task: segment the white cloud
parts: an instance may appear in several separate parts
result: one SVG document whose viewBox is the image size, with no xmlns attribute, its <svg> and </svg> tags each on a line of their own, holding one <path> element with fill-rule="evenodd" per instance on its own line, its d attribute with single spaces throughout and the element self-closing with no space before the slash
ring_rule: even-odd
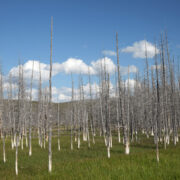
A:
<svg viewBox="0 0 180 180">
<path fill-rule="evenodd" d="M 101 68 L 105 66 L 107 72 L 111 74 L 115 73 L 116 67 L 116 66 L 112 60 L 111 58 L 105 57 L 91 62 L 88 66 L 83 60 L 74 58 L 70 58 L 65 61 L 62 63 L 53 63 L 53 67 L 52 76 L 54 76 L 60 73 L 71 74 L 69 73 L 78 74 L 86 74 L 87 76 L 89 69 L 91 74 L 92 75 L 96 75 L 100 72 Z M 34 64 L 33 81 L 38 82 L 39 80 L 39 63 L 40 65 L 41 71 L 41 75 L 42 83 L 49 80 L 49 64 L 42 63 L 37 60 L 34 60 Z M 52 99 L 54 102 L 59 101 L 67 101 L 71 100 L 71 95 L 72 91 L 71 88 L 66 87 L 56 88 L 54 85 L 52 88 Z M 23 67 L 24 79 L 29 81 L 31 79 L 33 63 L 33 60 L 28 60 L 25 64 L 21 65 Z M 13 88 L 17 88 L 18 87 L 17 83 L 17 79 L 19 75 L 19 66 L 15 66 L 17 67 L 13 67 L 9 72 L 9 76 L 11 74 L 12 78 L 15 78 L 15 81 L 13 81 Z M 32 94 L 33 100 L 37 100 L 38 96 L 38 93 L 37 84 L 33 84 Z M 99 85 L 95 83 L 91 85 L 93 97 L 95 96 L 97 90 L 98 93 L 99 91 Z M 83 85 L 85 98 L 89 98 L 89 84 Z M 122 65 L 120 68 L 122 76 L 128 73 L 128 67 L 123 67 Z M 136 66 L 132 65 L 133 66 L 129 66 L 129 72 L 132 73 L 138 72 Z M 75 88 L 74 90 L 75 98 L 76 99 L 80 98 L 79 97 L 79 90 Z M 28 82 L 27 84 L 26 82 L 27 88 L 27 94 L 29 97 L 30 90 L 29 86 L 30 82 Z M 114 95 L 114 91 L 112 83 L 111 85 L 110 92 L 111 96 Z M 4 88 L 8 89 L 9 85 L 7 80 L 4 84 Z"/>
<path fill-rule="evenodd" d="M 62 87 L 60 88 L 52 87 L 52 98 L 53 102 L 57 102 L 58 101 L 63 102 L 70 101 L 72 97 L 72 88 L 70 87 Z M 99 92 L 99 85 L 95 83 L 92 83 L 91 86 L 92 94 L 94 98 L 96 94 L 96 91 Z M 86 99 L 90 98 L 89 97 L 89 83 L 85 84 L 87 85 L 83 85 L 84 97 Z M 74 100 L 78 100 L 79 98 L 79 93 L 80 93 L 78 88 L 74 88 Z"/>
<path fill-rule="evenodd" d="M 99 85 L 96 83 L 92 83 L 91 86 L 91 91 L 93 98 L 95 96 L 98 91 L 99 93 Z M 84 84 L 83 87 L 85 98 L 90 98 L 90 85 L 88 82 L 85 86 Z M 78 89 L 77 92 L 78 93 Z M 78 94 L 77 95 L 78 98 Z"/>
<path fill-rule="evenodd" d="M 38 89 L 34 88 L 32 88 L 32 100 L 37 100 L 38 98 Z M 30 97 L 31 89 L 29 88 L 27 89 L 26 90 L 27 98 L 30 99 Z"/>
<path fill-rule="evenodd" d="M 53 64 L 53 70 L 56 72 L 63 72 L 67 74 L 73 73 L 74 74 L 88 74 L 88 67 L 89 69 L 91 74 L 95 74 L 95 73 L 94 69 L 90 66 L 86 65 L 83 60 L 74 58 L 70 58 L 68 59 L 64 62 L 62 64 L 56 63 Z"/>
<path fill-rule="evenodd" d="M 61 102 L 70 101 L 71 100 L 71 96 L 70 96 L 60 93 L 58 96 L 58 100 Z"/>
<path fill-rule="evenodd" d="M 83 74 L 87 75 L 90 70 L 90 75 L 96 75 L 100 72 L 101 68 L 105 66 L 107 72 L 111 74 L 115 73 L 116 66 L 112 60 L 111 58 L 105 57 L 91 62 L 88 66 L 83 60 L 74 58 L 70 58 L 65 61 L 62 63 L 53 63 L 52 72 L 52 76 L 54 76 L 60 73 L 71 74 L 71 73 L 76 74 Z M 42 63 L 37 60 L 34 60 L 34 62 L 33 81 L 38 81 L 39 79 L 39 63 L 40 65 L 42 82 L 47 81 L 48 81 L 49 77 L 49 64 Z M 20 65 L 23 67 L 24 79 L 29 80 L 31 79 L 33 63 L 33 60 L 29 60 L 24 65 Z M 17 66 L 12 68 L 9 72 L 12 76 L 13 77 L 18 78 L 19 74 L 19 66 Z M 129 72 L 134 74 L 137 70 L 137 68 L 133 65 L 129 67 Z M 128 72 L 128 68 L 126 67 L 121 66 L 121 70 L 123 75 L 127 74 Z"/>
<path fill-rule="evenodd" d="M 43 81 L 47 81 L 49 78 L 49 65 L 47 64 L 42 63 L 38 62 L 40 61 L 34 60 L 34 67 L 33 76 L 33 80 L 38 81 L 39 79 L 39 63 L 40 63 L 41 73 L 42 82 Z M 31 60 L 27 61 L 23 66 L 22 64 L 23 70 L 24 75 L 23 73 L 25 79 L 31 79 L 33 63 L 33 60 Z M 13 78 L 14 77 L 18 77 L 19 75 L 19 66 L 15 66 L 17 67 L 14 67 L 10 70 L 9 74 L 11 74 Z"/>
<path fill-rule="evenodd" d="M 96 75 L 100 72 L 101 68 L 105 66 L 107 72 L 111 74 L 113 74 L 114 73 L 116 69 L 116 65 L 114 63 L 111 58 L 105 57 L 91 62 L 89 65 L 85 63 L 82 59 L 70 58 L 65 61 L 61 63 L 57 62 L 53 63 L 53 67 L 52 76 L 54 76 L 60 73 L 71 74 L 71 73 L 76 74 L 86 74 L 87 76 L 89 69 L 91 74 L 92 75 Z M 52 88 L 52 101 L 55 102 L 59 101 L 61 102 L 70 101 L 71 97 L 72 89 L 68 87 L 66 87 L 56 88 L 54 85 Z M 39 80 L 39 66 L 40 64 L 41 71 L 41 75 L 42 83 L 49 80 L 49 64 L 42 63 L 37 60 L 34 60 L 34 64 L 33 81 L 38 82 Z M 29 80 L 31 79 L 32 70 L 33 64 L 33 60 L 28 60 L 25 64 L 21 65 L 19 65 L 23 67 L 24 79 L 28 81 L 26 88 L 26 92 L 29 99 L 30 91 L 29 84 L 30 84 Z M 14 79 L 13 80 L 13 88 L 17 89 L 18 85 L 17 84 L 17 79 L 19 75 L 19 66 L 15 66 L 17 67 L 13 67 L 9 72 L 9 76 L 11 74 L 12 78 L 16 78 Z M 32 95 L 32 99 L 36 101 L 38 97 L 38 93 L 37 84 L 33 84 Z M 96 94 L 97 91 L 98 93 L 100 88 L 98 84 L 94 83 L 93 82 L 91 86 L 92 90 L 92 94 L 94 98 Z M 84 94 L 85 98 L 89 98 L 89 84 L 87 84 L 83 86 L 84 90 Z M 122 76 L 128 73 L 128 67 L 125 67 L 121 66 L 120 68 Z M 133 66 L 129 66 L 129 72 L 132 73 L 138 72 L 136 66 L 132 65 Z M 75 99 L 79 99 L 79 89 L 75 88 L 74 87 L 74 91 Z M 110 96 L 114 96 L 115 94 L 114 88 L 112 84 L 110 84 Z M 7 79 L 4 83 L 4 88 L 8 89 L 9 85 Z M 47 91 L 48 93 L 48 89 L 47 87 Z"/>
<path fill-rule="evenodd" d="M 111 50 L 103 50 L 102 53 L 104 56 L 116 56 L 116 52 Z"/>
<path fill-rule="evenodd" d="M 71 99 L 71 90 L 72 92 L 71 88 L 65 87 L 60 88 L 56 88 L 54 85 L 52 88 L 52 101 L 55 102 L 60 102 L 58 101 L 63 102 L 70 101 Z M 47 93 L 49 90 L 49 88 L 47 88 Z"/>
<path fill-rule="evenodd" d="M 106 71 L 111 74 L 115 72 L 116 66 L 112 60 L 110 58 L 106 57 L 104 58 L 96 60 L 98 61 L 93 61 L 92 60 L 91 65 L 95 72 L 95 74 L 99 74 L 97 73 L 100 72 L 101 68 L 104 68 L 105 66 Z"/>
<path fill-rule="evenodd" d="M 134 89 L 135 85 L 138 84 L 136 85 L 140 86 L 140 83 L 133 79 L 129 79 L 129 82 L 128 79 L 126 79 L 125 84 L 126 89 L 128 86 L 128 84 L 130 89 Z"/>
<path fill-rule="evenodd" d="M 57 95 L 59 93 L 58 89 L 54 86 L 52 88 L 52 95 Z"/>
<path fill-rule="evenodd" d="M 140 41 L 133 43 L 133 45 L 122 49 L 121 52 L 128 53 L 132 53 L 134 58 L 144 58 L 146 57 L 145 55 L 147 50 L 147 57 L 149 58 L 153 58 L 155 55 L 155 46 L 151 43 L 145 40 L 141 40 L 143 41 Z M 156 49 L 156 53 L 158 54 L 159 53 L 159 49 Z"/>
<path fill-rule="evenodd" d="M 58 90 L 59 91 L 58 100 L 62 102 L 69 101 L 71 100 L 71 95 L 72 89 L 67 87 L 63 87 Z M 91 86 L 92 98 L 95 98 L 96 97 L 96 93 L 100 94 L 99 93 L 100 88 L 99 85 L 96 83 L 92 83 Z M 90 97 L 90 84 L 88 83 L 84 85 L 83 84 L 84 97 L 85 99 L 89 99 Z M 79 95 L 79 89 L 76 89 L 75 87 L 74 92 L 75 100 L 78 100 L 80 98 Z M 112 83 L 110 83 L 110 96 L 114 96 L 115 92 L 114 94 L 114 88 Z"/>
<path fill-rule="evenodd" d="M 14 83 L 11 84 L 11 86 L 9 82 L 5 82 L 4 81 L 3 86 L 4 89 L 9 91 L 10 89 L 10 85 L 12 88 L 12 90 L 16 90 L 18 87 L 18 85 Z"/>
<path fill-rule="evenodd" d="M 90 71 L 90 74 L 93 75 L 98 74 L 101 68 L 101 66 L 105 64 L 107 72 L 112 73 L 114 73 L 114 71 L 116 67 L 112 60 L 110 58 L 104 57 L 106 58 L 99 59 L 96 61 L 92 61 L 90 65 L 85 64 L 83 60 L 74 58 L 70 58 L 68 59 L 64 62 L 60 64 L 58 63 L 54 63 L 53 66 L 53 70 L 56 72 L 63 72 L 67 74 L 73 73 L 74 74 L 88 74 L 88 71 Z"/>
</svg>

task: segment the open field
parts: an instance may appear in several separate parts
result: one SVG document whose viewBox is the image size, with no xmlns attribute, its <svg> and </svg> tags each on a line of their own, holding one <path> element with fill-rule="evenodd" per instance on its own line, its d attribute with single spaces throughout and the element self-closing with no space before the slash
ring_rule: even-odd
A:
<svg viewBox="0 0 180 180">
<path fill-rule="evenodd" d="M 37 139 L 32 139 L 32 157 L 29 157 L 28 152 L 28 148 L 25 147 L 23 151 L 19 146 L 19 174 L 17 177 L 15 174 L 14 161 L 15 163 L 15 150 L 12 150 L 10 144 L 10 140 L 6 140 L 6 148 L 7 162 L 3 163 L 2 148 L 1 148 L 0 175 L 0 180 L 11 179 L 61 179 L 65 180 L 74 179 L 95 179 L 103 179 L 101 180 L 110 179 L 149 179 L 158 180 L 162 179 L 166 180 L 171 179 L 180 179 L 180 146 L 179 142 L 175 147 L 172 143 L 164 150 L 163 145 L 160 145 L 160 161 L 158 165 L 156 158 L 155 146 L 152 138 L 148 139 L 143 137 L 141 139 L 141 143 L 132 143 L 131 146 L 129 155 L 125 155 L 123 145 L 118 143 L 116 137 L 113 138 L 113 147 L 111 151 L 111 158 L 108 160 L 106 149 L 104 145 L 103 138 L 96 138 L 96 145 L 91 144 L 91 148 L 88 147 L 86 142 L 82 142 L 81 148 L 78 151 L 76 144 L 73 151 L 70 150 L 70 136 L 61 136 L 61 151 L 57 150 L 57 138 L 52 138 L 52 150 L 53 154 L 52 158 L 53 166 L 52 173 L 48 173 L 48 148 L 44 149 L 41 149 L 38 144 Z M 2 140 L 0 146 L 2 147 Z"/>
<path fill-rule="evenodd" d="M 180 20 L 180 0 L 153 0 L 149 1 L 117 0 L 63 0 L 45 1 L 21 0 L 17 1 L 7 0 L 0 3 L 0 20 L 1 24 L 0 33 L 0 180 L 180 180 Z"/>
</svg>

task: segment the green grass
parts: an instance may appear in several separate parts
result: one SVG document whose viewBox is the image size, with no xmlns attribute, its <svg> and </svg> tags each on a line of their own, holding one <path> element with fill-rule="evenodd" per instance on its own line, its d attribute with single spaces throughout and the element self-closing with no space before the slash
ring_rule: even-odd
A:
<svg viewBox="0 0 180 180">
<path fill-rule="evenodd" d="M 87 148 L 87 143 L 83 142 L 80 150 L 77 149 L 77 145 L 75 143 L 73 152 L 70 149 L 70 136 L 61 136 L 61 151 L 57 151 L 57 139 L 54 137 L 52 146 L 53 152 L 53 167 L 51 175 L 48 172 L 48 151 L 46 147 L 45 151 L 38 146 L 37 139 L 33 139 L 32 145 L 32 157 L 28 157 L 28 149 L 26 148 L 22 151 L 19 147 L 19 176 L 15 175 L 14 165 L 15 155 L 15 150 L 11 150 L 10 141 L 6 140 L 6 150 L 7 162 L 3 164 L 2 147 L 2 140 L 0 143 L 0 180 L 11 179 L 25 180 L 32 179 L 58 179 L 69 180 L 73 179 L 82 180 L 89 179 L 87 180 L 96 179 L 102 180 L 111 179 L 132 179 L 139 180 L 143 179 L 158 180 L 162 179 L 166 180 L 171 179 L 180 179 L 180 144 L 178 143 L 175 148 L 173 144 L 168 146 L 166 151 L 163 149 L 163 145 L 160 145 L 160 160 L 159 165 L 156 161 L 155 144 L 154 146 L 152 138 L 148 139 L 144 138 L 141 139 L 141 143 L 135 143 L 131 144 L 130 155 L 125 155 L 123 145 L 118 143 L 117 142 L 117 138 L 113 138 L 113 147 L 111 151 L 111 157 L 109 160 L 107 157 L 106 149 L 102 138 L 96 138 L 96 145 L 91 144 L 91 148 Z"/>
</svg>

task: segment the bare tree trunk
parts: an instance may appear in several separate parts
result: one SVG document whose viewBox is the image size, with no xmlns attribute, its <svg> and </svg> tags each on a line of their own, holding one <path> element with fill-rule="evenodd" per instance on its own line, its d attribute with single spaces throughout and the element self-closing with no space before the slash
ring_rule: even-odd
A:
<svg viewBox="0 0 180 180">
<path fill-rule="evenodd" d="M 58 104 L 58 151 L 60 151 L 60 124 L 59 111 L 59 102 Z"/>
<path fill-rule="evenodd" d="M 156 72 L 156 85 L 157 93 L 156 91 L 157 95 L 157 105 L 156 120 L 156 150 L 157 162 L 159 162 L 159 150 L 158 146 L 159 136 L 160 131 L 159 133 L 158 130 L 159 128 L 161 131 L 160 127 L 157 126 L 160 126 L 160 121 L 159 112 L 160 114 L 159 108 L 160 104 L 159 93 L 159 77 L 158 72 L 159 74 L 158 70 L 156 56 L 155 58 Z M 155 50 L 155 55 L 156 53 L 156 48 Z"/>
<path fill-rule="evenodd" d="M 50 53 L 50 68 L 49 83 L 49 134 L 48 138 L 49 136 L 48 142 L 49 140 L 48 144 L 49 142 L 49 167 L 48 165 L 49 169 L 49 172 L 53 171 L 52 170 L 52 150 L 51 146 L 52 134 L 52 122 L 51 118 L 52 120 L 51 109 L 52 93 L 51 83 L 52 75 L 52 39 L 53 23 L 53 19 L 51 16 L 51 38 Z"/>
<path fill-rule="evenodd" d="M 32 154 L 32 146 L 31 139 L 31 135 L 32 131 L 31 133 L 32 123 L 32 116 L 33 112 L 32 107 L 32 86 L 33 78 L 34 64 L 34 60 L 32 66 L 31 82 L 31 86 L 30 89 L 31 87 L 30 94 L 30 110 L 29 125 L 29 156 L 33 155 Z"/>
</svg>

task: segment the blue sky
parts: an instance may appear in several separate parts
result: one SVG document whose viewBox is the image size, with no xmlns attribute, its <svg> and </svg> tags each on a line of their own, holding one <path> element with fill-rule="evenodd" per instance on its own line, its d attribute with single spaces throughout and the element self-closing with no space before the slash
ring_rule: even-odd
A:
<svg viewBox="0 0 180 180">
<path fill-rule="evenodd" d="M 25 63 L 29 60 L 37 60 L 45 64 L 49 64 L 50 48 L 50 20 L 52 15 L 54 20 L 53 33 L 53 61 L 60 64 L 67 61 L 68 58 L 81 59 L 86 65 L 90 65 L 93 60 L 94 62 L 103 57 L 102 50 L 108 50 L 115 51 L 115 33 L 118 32 L 119 38 L 119 48 L 123 49 L 145 39 L 152 44 L 155 38 L 158 39 L 161 32 L 166 30 L 168 34 L 169 44 L 171 53 L 177 57 L 180 55 L 180 23 L 179 19 L 180 15 L 180 0 L 153 0 L 149 1 L 145 0 L 78 0 L 21 0 L 12 1 L 14 0 L 1 0 L 0 3 L 0 60 L 3 68 L 3 72 L 6 76 L 12 68 L 18 65 L 18 59 Z M 120 52 L 120 65 L 125 67 L 129 65 L 135 65 L 140 71 L 144 65 L 144 59 L 139 57 L 134 58 L 132 53 Z M 53 86 L 58 88 L 71 86 L 70 75 L 60 70 L 53 78 Z M 116 64 L 116 56 L 108 56 L 112 61 Z M 153 59 L 149 58 L 149 62 L 153 65 Z M 77 81 L 77 75 L 74 75 Z"/>
</svg>

